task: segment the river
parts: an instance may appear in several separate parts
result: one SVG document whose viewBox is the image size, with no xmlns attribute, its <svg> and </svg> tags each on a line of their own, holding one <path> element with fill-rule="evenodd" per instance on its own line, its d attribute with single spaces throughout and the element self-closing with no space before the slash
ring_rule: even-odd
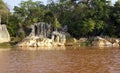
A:
<svg viewBox="0 0 120 73">
<path fill-rule="evenodd" d="M 77 49 L 73 47 L 72 48 L 68 47 L 66 48 L 68 49 L 60 50 L 25 50 L 20 50 L 16 49 L 12 50 L 4 50 L 0 51 L 0 73 L 120 73 L 120 49 L 118 48 L 103 48 L 101 49 L 88 47 L 78 48 Z"/>
</svg>

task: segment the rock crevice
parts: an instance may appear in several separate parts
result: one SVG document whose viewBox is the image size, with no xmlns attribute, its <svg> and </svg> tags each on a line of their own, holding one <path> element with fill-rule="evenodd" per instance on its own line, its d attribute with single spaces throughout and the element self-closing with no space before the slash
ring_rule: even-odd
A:
<svg viewBox="0 0 120 73">
<path fill-rule="evenodd" d="M 48 24 L 41 22 L 38 23 L 31 25 L 31 32 L 25 39 L 24 38 L 22 42 L 21 40 L 21 42 L 17 44 L 17 46 L 26 47 L 48 47 L 59 46 L 63 46 L 65 44 L 66 40 L 66 31 L 63 31 L 68 29 L 64 29 L 68 27 L 65 26 L 64 28 L 60 28 L 65 30 L 54 31 L 52 25 L 50 24 Z"/>
</svg>

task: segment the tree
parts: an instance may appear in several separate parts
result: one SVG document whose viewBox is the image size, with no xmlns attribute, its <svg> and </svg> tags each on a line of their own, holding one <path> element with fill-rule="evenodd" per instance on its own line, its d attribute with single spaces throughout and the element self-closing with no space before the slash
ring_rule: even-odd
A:
<svg viewBox="0 0 120 73">
<path fill-rule="evenodd" d="M 16 36 L 18 32 L 19 27 L 18 23 L 20 22 L 18 18 L 13 14 L 10 14 L 9 17 L 8 21 L 9 23 L 7 25 L 8 30 L 11 36 L 17 37 Z"/>
<path fill-rule="evenodd" d="M 0 1 L 0 25 L 1 23 L 1 19 L 3 20 L 4 19 L 4 21 L 2 21 L 3 22 L 5 22 L 5 19 L 7 16 L 9 12 L 9 10 L 6 4 L 1 0 Z"/>
<path fill-rule="evenodd" d="M 120 37 L 120 1 L 118 0 L 115 4 L 111 13 L 111 20 L 113 24 L 113 25 L 115 28 L 115 33 L 113 33 L 119 37 Z"/>
<path fill-rule="evenodd" d="M 14 9 L 14 16 L 17 17 L 17 18 L 19 22 L 17 23 L 19 27 L 19 33 L 20 33 L 24 34 L 22 33 L 27 34 L 28 33 L 27 30 L 31 24 L 38 23 L 39 22 L 43 22 L 44 20 L 44 16 L 46 13 L 46 9 L 44 5 L 43 6 L 42 2 L 38 1 L 35 1 L 35 2 L 31 0 L 27 0 L 29 1 L 22 1 L 20 4 L 20 6 L 15 6 Z"/>
<path fill-rule="evenodd" d="M 43 2 L 38 1 L 34 2 L 31 0 L 27 0 L 29 1 L 22 1 L 20 5 L 21 6 L 15 6 L 14 11 L 15 11 L 14 14 L 21 20 L 21 24 L 24 25 L 29 25 L 33 23 L 36 23 L 40 21 L 44 21 L 43 18 L 44 20 L 45 10 L 45 6 L 41 3 Z"/>
<path fill-rule="evenodd" d="M 67 25 L 68 27 L 68 31 L 72 36 L 77 38 L 85 36 L 98 36 L 102 35 L 115 36 L 120 36 L 120 32 L 119 34 L 120 28 L 119 30 L 120 26 L 120 1 L 117 1 L 115 5 L 116 6 L 111 6 L 110 1 L 106 0 L 59 0 L 55 1 L 53 0 L 49 0 L 49 2 L 47 5 L 43 5 L 40 1 L 33 2 L 35 1 L 29 0 L 27 1 L 22 1 L 20 5 L 21 6 L 16 6 L 14 9 L 15 11 L 13 15 L 13 18 L 14 16 L 16 20 L 17 18 L 17 22 L 14 22 L 14 24 L 17 23 L 16 27 L 13 27 L 12 22 L 11 23 L 10 27 L 11 27 L 16 30 L 18 30 L 14 28 L 18 28 L 18 23 L 24 30 L 24 28 L 29 26 L 34 23 L 41 22 L 41 21 L 44 22 L 51 24 L 52 24 L 55 29 L 56 30 L 60 28 L 62 26 Z M 11 19 L 10 21 L 12 21 Z"/>
</svg>

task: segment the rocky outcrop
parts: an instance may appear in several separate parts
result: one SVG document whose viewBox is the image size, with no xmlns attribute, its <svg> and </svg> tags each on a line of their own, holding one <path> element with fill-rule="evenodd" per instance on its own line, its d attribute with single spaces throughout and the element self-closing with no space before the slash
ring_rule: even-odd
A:
<svg viewBox="0 0 120 73">
<path fill-rule="evenodd" d="M 3 24 L 2 26 L 0 23 L 0 43 L 9 42 L 10 40 L 10 36 L 8 31 L 6 27 L 7 26 Z"/>
<path fill-rule="evenodd" d="M 28 36 L 19 43 L 18 42 L 17 46 L 24 47 L 47 47 L 60 46 L 64 46 L 65 42 L 66 42 L 66 38 L 65 33 L 64 31 L 54 31 L 52 30 L 52 26 L 50 24 L 46 24 L 42 22 L 32 25 L 31 26 L 31 33 L 28 35 L 30 36 Z M 65 28 L 64 29 L 65 31 Z"/>
<path fill-rule="evenodd" d="M 17 46 L 24 47 L 48 47 L 59 46 L 63 46 L 65 44 L 63 43 L 54 41 L 54 40 L 47 38 L 40 38 L 36 36 L 32 37 L 31 38 L 29 37 L 25 38 L 22 42 L 18 43 Z"/>
<path fill-rule="evenodd" d="M 114 48 L 115 47 L 119 47 L 120 46 L 119 42 L 120 42 L 118 39 L 115 39 L 113 43 Z"/>
<path fill-rule="evenodd" d="M 95 39 L 94 37 L 94 41 L 92 43 L 93 46 L 102 47 L 119 47 L 120 45 L 119 44 L 119 40 L 114 40 L 114 42 L 112 41 L 110 41 L 106 39 L 100 37 L 96 37 Z"/>
</svg>

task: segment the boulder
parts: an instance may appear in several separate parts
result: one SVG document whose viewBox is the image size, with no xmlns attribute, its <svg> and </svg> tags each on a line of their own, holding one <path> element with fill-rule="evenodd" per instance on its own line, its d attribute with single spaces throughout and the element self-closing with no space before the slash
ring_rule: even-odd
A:
<svg viewBox="0 0 120 73">
<path fill-rule="evenodd" d="M 117 43 L 113 43 L 113 47 L 119 47 L 120 45 Z"/>
<path fill-rule="evenodd" d="M 106 40 L 104 43 L 105 45 L 104 46 L 108 47 L 112 47 L 113 46 L 112 43 Z"/>
<path fill-rule="evenodd" d="M 104 47 L 112 47 L 113 46 L 112 43 L 103 38 L 99 37 L 96 37 L 92 43 L 93 46 Z"/>
<path fill-rule="evenodd" d="M 28 38 L 23 40 L 23 41 L 17 44 L 17 46 L 24 47 L 46 47 L 59 46 L 64 46 L 64 43 L 56 42 L 51 39 L 47 38 L 44 38 L 40 39 L 42 38 L 38 38 L 32 37 L 34 38 L 30 37 L 28 40 Z"/>
<path fill-rule="evenodd" d="M 37 42 L 37 46 L 41 47 L 45 46 L 44 43 L 45 42 Z"/>
<path fill-rule="evenodd" d="M 80 37 L 79 42 L 86 42 L 87 40 L 87 38 L 81 38 Z"/>
<path fill-rule="evenodd" d="M 116 38 L 115 43 L 119 43 L 120 41 L 118 38 L 117 40 Z"/>
<path fill-rule="evenodd" d="M 119 47 L 120 46 L 119 43 L 119 39 L 115 39 L 115 42 L 113 43 L 113 47 Z"/>
<path fill-rule="evenodd" d="M 0 23 L 0 43 L 9 42 L 10 42 L 10 35 L 7 29 L 6 25 L 3 24 L 2 26 Z"/>
<path fill-rule="evenodd" d="M 73 43 L 77 43 L 78 42 L 76 38 L 73 38 L 72 44 Z"/>
</svg>

